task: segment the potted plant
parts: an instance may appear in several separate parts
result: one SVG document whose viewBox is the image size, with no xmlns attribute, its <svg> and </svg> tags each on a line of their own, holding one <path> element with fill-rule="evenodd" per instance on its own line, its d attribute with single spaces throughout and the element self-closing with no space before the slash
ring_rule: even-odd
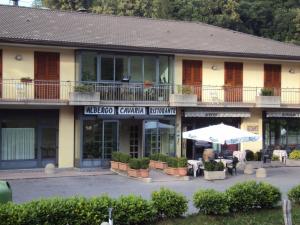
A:
<svg viewBox="0 0 300 225">
<path fill-rule="evenodd" d="M 156 169 L 156 161 L 158 161 L 159 155 L 160 154 L 157 153 L 150 155 L 150 160 L 149 167 L 152 169 Z"/>
<path fill-rule="evenodd" d="M 150 162 L 149 158 L 141 158 L 140 161 L 140 176 L 143 178 L 148 178 L 149 176 L 149 162 Z"/>
<path fill-rule="evenodd" d="M 116 151 L 112 153 L 111 168 L 112 169 L 118 170 L 119 168 L 120 156 L 120 152 L 116 152 Z"/>
<path fill-rule="evenodd" d="M 82 103 L 82 105 L 86 105 L 87 103 L 90 105 L 99 105 L 100 99 L 100 92 L 96 92 L 95 88 L 93 85 L 87 84 L 79 84 L 74 87 L 74 92 L 71 92 L 70 95 L 70 104 L 74 104 L 79 105 L 77 104 Z"/>
<path fill-rule="evenodd" d="M 187 158 L 185 157 L 181 157 L 179 158 L 178 159 L 178 167 L 177 171 L 179 176 L 186 176 L 187 174 Z"/>
<path fill-rule="evenodd" d="M 20 78 L 20 81 L 24 83 L 30 83 L 34 80 L 32 78 L 28 77 L 24 77 Z"/>
<path fill-rule="evenodd" d="M 158 161 L 155 162 L 155 166 L 157 170 L 158 169 L 165 170 L 163 169 L 167 168 L 167 160 L 168 156 L 163 154 L 158 154 Z"/>
<path fill-rule="evenodd" d="M 209 180 L 225 179 L 226 177 L 224 166 L 225 165 L 221 162 L 209 161 L 205 162 L 204 163 L 204 179 Z"/>
<path fill-rule="evenodd" d="M 259 107 L 279 107 L 281 102 L 281 100 L 280 96 L 275 96 L 274 89 L 272 88 L 262 88 L 260 91 L 260 92 L 259 96 L 256 96 L 256 105 Z"/>
<path fill-rule="evenodd" d="M 129 155 L 125 153 L 120 153 L 120 161 L 118 167 L 119 165 L 119 170 L 123 171 L 127 171 L 128 169 L 128 163 L 130 159 L 130 155 Z"/>
<path fill-rule="evenodd" d="M 196 93 L 193 89 L 193 86 L 191 86 L 181 85 L 180 87 L 179 85 L 175 91 L 175 93 L 170 95 L 170 105 L 173 106 L 183 106 L 187 105 L 189 106 L 193 105 L 197 105 L 197 103 L 198 97 Z"/>
<path fill-rule="evenodd" d="M 129 160 L 129 167 L 127 173 L 128 171 L 128 176 L 135 177 L 140 177 L 141 162 L 140 159 L 134 158 L 133 158 Z"/>
<path fill-rule="evenodd" d="M 152 87 L 153 86 L 153 82 L 149 81 L 150 80 L 145 80 L 144 83 L 144 87 L 147 88 Z"/>
<path fill-rule="evenodd" d="M 178 161 L 179 160 L 175 157 L 169 157 L 167 161 L 167 163 L 168 167 L 164 170 L 166 174 L 171 175 L 177 175 Z"/>
</svg>

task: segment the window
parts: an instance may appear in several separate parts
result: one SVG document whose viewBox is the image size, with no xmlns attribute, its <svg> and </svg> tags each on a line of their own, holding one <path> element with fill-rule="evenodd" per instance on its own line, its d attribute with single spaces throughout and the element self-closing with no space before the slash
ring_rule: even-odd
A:
<svg viewBox="0 0 300 225">
<path fill-rule="evenodd" d="M 138 56 L 132 56 L 130 62 L 130 81 L 133 82 L 143 82 L 143 78 L 142 63 L 142 57 Z"/>
<path fill-rule="evenodd" d="M 116 57 L 115 60 L 115 80 L 117 81 L 121 81 L 125 78 L 128 78 L 129 74 L 128 73 L 128 57 L 124 56 L 125 57 Z"/>
<path fill-rule="evenodd" d="M 144 59 L 144 81 L 149 81 L 153 83 L 157 82 L 156 81 L 156 57 L 150 56 L 145 56 Z"/>
<path fill-rule="evenodd" d="M 138 126 L 136 125 L 130 127 L 130 153 L 131 157 L 136 158 L 138 157 L 138 135 L 139 137 Z"/>
<path fill-rule="evenodd" d="M 82 66 L 80 67 L 82 68 L 81 75 L 81 80 L 84 81 L 97 81 L 97 53 L 91 52 L 84 52 L 83 54 L 82 52 L 81 62 Z"/>
<path fill-rule="evenodd" d="M 107 56 L 102 56 L 101 59 L 101 80 L 114 80 L 114 61 L 113 57 Z"/>
<path fill-rule="evenodd" d="M 168 61 L 169 57 L 165 56 L 160 56 L 159 59 L 159 83 L 165 84 L 163 83 L 169 83 L 169 72 L 168 67 L 169 69 L 169 63 Z"/>
</svg>

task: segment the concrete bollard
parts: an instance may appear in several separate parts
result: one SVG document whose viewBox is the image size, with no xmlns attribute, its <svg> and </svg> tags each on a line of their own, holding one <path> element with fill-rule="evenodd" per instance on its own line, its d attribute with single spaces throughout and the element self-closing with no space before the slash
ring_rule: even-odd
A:
<svg viewBox="0 0 300 225">
<path fill-rule="evenodd" d="M 55 165 L 51 163 L 49 163 L 45 166 L 45 170 L 44 170 L 46 174 L 54 174 L 55 172 Z"/>
<path fill-rule="evenodd" d="M 267 177 L 267 173 L 265 168 L 260 168 L 256 170 L 256 177 L 259 178 L 266 178 Z"/>
<path fill-rule="evenodd" d="M 250 175 L 254 173 L 254 172 L 252 164 L 247 164 L 245 165 L 244 174 L 246 174 Z"/>
</svg>

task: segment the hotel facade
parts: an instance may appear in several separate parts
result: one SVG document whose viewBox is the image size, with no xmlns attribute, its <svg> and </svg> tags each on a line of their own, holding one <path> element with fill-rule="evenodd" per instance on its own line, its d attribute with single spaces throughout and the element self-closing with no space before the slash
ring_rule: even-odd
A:
<svg viewBox="0 0 300 225">
<path fill-rule="evenodd" d="M 0 169 L 29 168 L 43 167 L 48 163 L 54 163 L 58 168 L 79 167 L 107 167 L 113 151 L 127 152 L 133 157 L 142 157 L 158 152 L 170 155 L 185 156 L 189 158 L 197 158 L 205 143 L 182 139 L 182 132 L 215 124 L 224 123 L 261 135 L 262 141 L 229 146 L 230 150 L 245 149 L 256 151 L 267 147 L 279 145 L 283 148 L 297 148 L 300 143 L 300 47 L 212 26 L 200 23 L 160 20 L 69 12 L 6 6 L 0 6 Z"/>
</svg>

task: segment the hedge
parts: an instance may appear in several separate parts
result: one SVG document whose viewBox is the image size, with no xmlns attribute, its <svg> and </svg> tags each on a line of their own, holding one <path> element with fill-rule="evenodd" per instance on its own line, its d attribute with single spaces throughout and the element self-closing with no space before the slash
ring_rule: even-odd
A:
<svg viewBox="0 0 300 225">
<path fill-rule="evenodd" d="M 290 200 L 295 203 L 300 204 L 300 185 L 298 185 L 294 187 L 288 192 L 288 196 L 289 200 Z"/>
</svg>

